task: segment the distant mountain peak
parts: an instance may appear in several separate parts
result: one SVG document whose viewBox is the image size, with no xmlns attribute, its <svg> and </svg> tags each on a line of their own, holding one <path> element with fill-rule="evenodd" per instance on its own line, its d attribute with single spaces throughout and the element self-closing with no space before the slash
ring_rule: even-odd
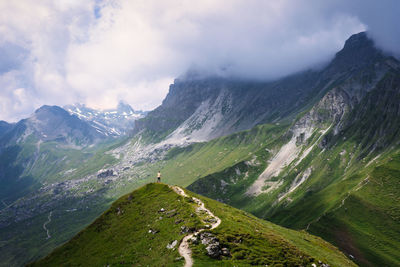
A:
<svg viewBox="0 0 400 267">
<path fill-rule="evenodd" d="M 55 106 L 44 105 L 39 108 L 28 118 L 21 120 L 15 124 L 8 124 L 0 125 L 0 135 L 1 139 L 0 146 L 7 146 L 17 144 L 23 144 L 27 142 L 48 141 L 54 141 L 59 143 L 76 147 L 82 147 L 96 143 L 107 137 L 105 135 L 93 127 L 88 123 L 69 113 L 61 107 Z"/>
<path fill-rule="evenodd" d="M 133 127 L 136 120 L 145 116 L 147 112 L 140 111 L 136 111 L 128 104 L 122 101 L 120 101 L 116 109 L 99 110 L 88 107 L 84 104 L 77 103 L 72 105 L 68 105 L 64 107 L 70 114 L 75 115 L 81 119 L 88 122 L 91 125 L 98 131 L 108 136 L 115 136 L 113 137 L 129 134 Z"/>
<path fill-rule="evenodd" d="M 66 111 L 60 107 L 56 106 L 44 105 L 39 108 L 35 110 L 35 114 L 37 114 L 45 112 L 51 112 L 53 113 L 58 112 L 65 113 Z"/>
<path fill-rule="evenodd" d="M 133 114 L 135 112 L 133 108 L 128 104 L 122 101 L 121 100 L 118 104 L 117 109 L 118 112 L 124 113 L 124 112 L 128 114 Z"/>
</svg>

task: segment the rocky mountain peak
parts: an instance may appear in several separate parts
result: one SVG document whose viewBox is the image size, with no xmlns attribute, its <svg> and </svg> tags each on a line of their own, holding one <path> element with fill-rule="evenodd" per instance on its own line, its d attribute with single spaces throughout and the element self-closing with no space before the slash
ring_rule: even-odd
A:
<svg viewBox="0 0 400 267">
<path fill-rule="evenodd" d="M 132 107 L 128 104 L 122 101 L 121 101 L 118 103 L 117 110 L 120 114 L 121 113 L 132 114 L 135 112 Z"/>
<path fill-rule="evenodd" d="M 67 115 L 68 117 L 68 112 L 67 112 L 63 109 L 57 106 L 54 106 L 44 105 L 42 106 L 36 110 L 35 109 L 35 114 L 36 116 L 52 114 L 57 115 Z"/>
<path fill-rule="evenodd" d="M 373 40 L 369 38 L 367 32 L 362 32 L 352 35 L 345 43 L 343 49 L 338 52 L 328 68 L 332 69 L 336 72 L 344 72 L 353 71 L 375 63 L 384 57 L 384 53 L 379 49 L 375 47 Z"/>
<path fill-rule="evenodd" d="M 122 101 L 120 101 L 117 108 L 104 110 L 99 110 L 88 107 L 83 104 L 78 104 L 68 105 L 64 107 L 71 115 L 75 115 L 82 120 L 87 122 L 99 132 L 107 136 L 117 137 L 129 134 L 133 127 L 137 119 L 142 118 L 148 113 L 141 111 L 136 111 L 128 104 Z"/>
<path fill-rule="evenodd" d="M 19 124 L 25 124 L 29 133 L 34 133 L 36 137 L 44 141 L 52 141 L 56 140 L 62 142 L 73 144 L 87 145 L 105 137 L 104 135 L 88 124 L 74 115 L 70 115 L 66 110 L 60 107 L 44 105 L 35 111 L 35 112 L 31 117 L 26 120 L 22 120 Z"/>
<path fill-rule="evenodd" d="M 373 41 L 368 37 L 367 32 L 360 32 L 349 37 L 346 41 L 343 49 L 358 49 L 362 47 L 366 47 L 368 46 L 370 47 L 374 45 Z"/>
</svg>

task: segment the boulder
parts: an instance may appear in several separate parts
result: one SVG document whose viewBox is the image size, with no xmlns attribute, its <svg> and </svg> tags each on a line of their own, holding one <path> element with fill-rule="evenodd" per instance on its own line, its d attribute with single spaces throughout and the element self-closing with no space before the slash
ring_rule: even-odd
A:
<svg viewBox="0 0 400 267">
<path fill-rule="evenodd" d="M 226 257 L 231 256 L 230 252 L 228 248 L 223 248 L 222 247 L 221 252 L 223 256 L 228 256 Z"/>
<path fill-rule="evenodd" d="M 177 244 L 178 242 L 179 241 L 175 240 L 173 241 L 165 247 L 168 249 L 173 249 Z"/>
<path fill-rule="evenodd" d="M 215 258 L 219 258 L 221 254 L 221 249 L 218 242 L 217 243 L 213 244 L 215 243 L 209 245 L 206 247 L 207 253 L 210 257 Z"/>
<path fill-rule="evenodd" d="M 208 255 L 213 258 L 218 258 L 223 254 L 221 249 L 219 241 L 212 233 L 206 232 L 201 232 L 199 236 L 200 239 L 202 244 L 206 245 L 207 255 Z"/>
</svg>

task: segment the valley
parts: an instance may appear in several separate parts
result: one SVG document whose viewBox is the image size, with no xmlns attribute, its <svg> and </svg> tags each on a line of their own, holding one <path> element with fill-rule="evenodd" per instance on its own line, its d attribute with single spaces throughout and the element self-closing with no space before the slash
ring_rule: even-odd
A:
<svg viewBox="0 0 400 267">
<path fill-rule="evenodd" d="M 272 82 L 254 82 L 216 77 L 200 78 L 195 75 L 175 80 L 161 106 L 145 114 L 135 115 L 134 126 L 128 122 L 126 128 L 113 131 L 115 125 L 111 123 L 100 129 L 91 122 L 61 108 L 45 106 L 36 111 L 35 115 L 14 125 L 3 124 L 0 134 L 0 199 L 0 263 L 4 266 L 19 266 L 42 258 L 61 245 L 46 260 L 57 266 L 66 248 L 75 242 L 77 248 L 93 249 L 93 256 L 107 251 L 107 261 L 116 263 L 115 256 L 102 247 L 80 243 L 79 238 L 97 238 L 95 229 L 110 219 L 114 224 L 117 205 L 125 205 L 126 199 L 133 190 L 140 188 L 137 194 L 154 196 L 159 191 L 168 198 L 177 198 L 169 188 L 154 184 L 157 171 L 161 170 L 163 183 L 187 188 L 223 221 L 213 232 L 219 239 L 238 249 L 235 259 L 238 263 L 259 265 L 270 262 L 281 263 L 278 250 L 284 247 L 292 264 L 300 264 L 295 258 L 302 253 L 307 264 L 319 259 L 329 260 L 333 266 L 399 266 L 400 228 L 399 184 L 400 166 L 400 62 L 377 49 L 364 32 L 350 37 L 343 48 L 328 65 L 321 69 L 303 72 Z M 175 260 L 178 252 L 166 250 L 163 242 L 161 251 L 146 251 L 149 256 L 167 252 L 165 262 L 159 258 L 160 264 L 183 265 Z M 204 246 L 192 249 L 194 260 L 206 266 L 217 261 L 204 254 Z M 147 214 L 142 199 L 137 205 L 125 206 L 141 215 Z M 241 236 L 251 237 L 247 248 L 233 242 Z M 130 252 L 146 265 L 149 261 L 136 255 L 145 249 L 137 242 L 137 252 Z M 182 239 L 178 229 L 168 237 L 168 242 Z M 128 254 L 119 261 L 133 265 L 136 259 Z M 71 262 L 83 260 L 78 249 L 74 249 Z M 267 251 L 257 251 L 264 241 L 273 246 Z M 189 220 L 198 228 L 202 221 L 188 215 Z M 326 245 L 333 254 L 319 250 Z M 342 250 L 342 254 L 318 236 Z M 260 228 L 260 238 L 252 230 Z M 152 240 L 154 248 L 159 245 L 157 240 Z M 223 258 L 230 267 L 231 259 Z M 125 246 L 120 243 L 115 241 L 116 247 Z M 187 206 L 182 213 L 190 213 Z M 228 225 L 226 221 L 238 221 Z M 263 252 L 271 256 L 263 258 Z"/>
</svg>

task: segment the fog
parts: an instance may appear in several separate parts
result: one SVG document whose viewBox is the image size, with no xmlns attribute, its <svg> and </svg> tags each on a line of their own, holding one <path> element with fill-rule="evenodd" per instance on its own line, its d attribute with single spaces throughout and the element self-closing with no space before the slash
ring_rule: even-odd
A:
<svg viewBox="0 0 400 267">
<path fill-rule="evenodd" d="M 351 35 L 366 30 L 377 46 L 396 56 L 400 55 L 400 23 L 399 19 L 400 5 L 398 1 L 341 1 L 293 0 L 271 1 L 244 0 L 166 1 L 147 0 L 121 1 L 54 1 L 50 0 L 34 1 L 0 1 L 0 120 L 15 121 L 27 116 L 43 104 L 63 105 L 78 102 L 97 108 L 112 108 L 122 99 L 136 109 L 152 109 L 159 105 L 167 93 L 169 84 L 189 69 L 195 69 L 207 74 L 262 80 L 271 80 L 328 62 Z"/>
</svg>

